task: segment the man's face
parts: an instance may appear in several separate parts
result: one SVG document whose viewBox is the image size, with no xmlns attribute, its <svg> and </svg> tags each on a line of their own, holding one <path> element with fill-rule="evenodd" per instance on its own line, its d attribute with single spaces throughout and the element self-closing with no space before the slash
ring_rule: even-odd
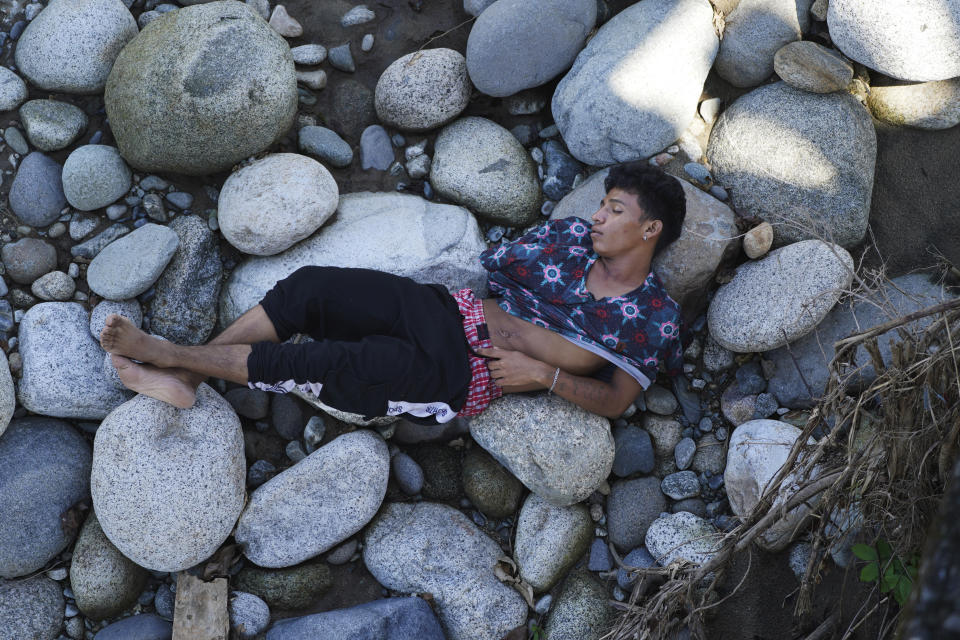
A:
<svg viewBox="0 0 960 640">
<path fill-rule="evenodd" d="M 601 202 L 601 206 L 591 217 L 593 224 L 591 235 L 594 248 L 598 255 L 604 256 L 619 255 L 646 244 L 652 249 L 655 245 L 662 223 L 658 220 L 648 220 L 635 195 L 614 187 L 609 191 Z"/>
</svg>

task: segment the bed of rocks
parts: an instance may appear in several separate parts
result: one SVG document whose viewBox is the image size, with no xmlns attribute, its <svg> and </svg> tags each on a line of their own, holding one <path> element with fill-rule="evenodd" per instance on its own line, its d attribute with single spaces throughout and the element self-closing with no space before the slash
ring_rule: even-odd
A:
<svg viewBox="0 0 960 640">
<path fill-rule="evenodd" d="M 709 558 L 713 540 L 751 510 L 782 463 L 826 384 L 834 340 L 954 295 L 918 269 L 960 259 L 959 189 L 951 159 L 960 141 L 960 2 L 917 0 L 904 15 L 884 16 L 864 0 L 480 0 L 288 1 L 52 0 L 48 3 L 3 0 L 0 172 L 0 637 L 12 639 L 170 639 L 178 574 L 216 565 L 229 577 L 231 634 L 238 638 L 500 639 L 520 627 L 519 637 L 599 640 L 637 579 L 619 566 L 648 567 Z M 682 377 L 661 379 L 613 422 L 546 394 L 504 396 L 480 417 L 429 429 L 398 420 L 365 421 L 298 396 L 269 394 L 214 380 L 200 388 L 195 407 L 183 411 L 124 389 L 97 338 L 108 313 L 120 313 L 152 333 L 183 344 L 201 344 L 256 303 L 276 281 L 307 264 L 376 268 L 455 288 L 487 288 L 477 254 L 549 218 L 590 215 L 603 195 L 604 166 L 645 158 L 681 180 L 688 200 L 684 235 L 655 261 L 655 269 L 683 307 L 691 336 Z M 801 572 L 807 553 L 799 509 L 757 543 L 775 564 Z M 885 307 L 848 294 L 873 239 L 897 276 L 882 292 Z M 840 570 L 854 565 L 848 548 L 860 533 L 857 519 L 838 515 L 831 557 Z M 760 576 L 750 581 L 779 605 L 796 585 Z M 737 638 L 781 631 L 772 614 L 762 623 L 743 619 Z M 873 375 L 867 366 L 850 385 Z"/>
</svg>

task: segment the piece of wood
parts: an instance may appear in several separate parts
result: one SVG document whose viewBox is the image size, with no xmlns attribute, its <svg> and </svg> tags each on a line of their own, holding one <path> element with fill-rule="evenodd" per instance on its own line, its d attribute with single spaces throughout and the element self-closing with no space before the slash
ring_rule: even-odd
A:
<svg viewBox="0 0 960 640">
<path fill-rule="evenodd" d="M 225 577 L 206 582 L 185 572 L 179 572 L 177 580 L 177 585 L 172 640 L 228 640 L 229 628 L 228 601 L 228 584 Z"/>
</svg>

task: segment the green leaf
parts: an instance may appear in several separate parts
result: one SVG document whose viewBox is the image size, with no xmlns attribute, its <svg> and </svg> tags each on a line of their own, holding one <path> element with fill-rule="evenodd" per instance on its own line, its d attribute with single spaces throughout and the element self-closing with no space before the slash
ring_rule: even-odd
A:
<svg viewBox="0 0 960 640">
<path fill-rule="evenodd" d="M 918 576 L 918 568 L 912 564 L 907 567 L 907 573 L 911 580 L 916 580 Z"/>
<path fill-rule="evenodd" d="M 870 563 L 863 567 L 860 573 L 860 581 L 867 583 L 876 581 L 879 576 L 879 569 L 877 563 Z"/>
<path fill-rule="evenodd" d="M 876 550 L 871 546 L 861 543 L 852 545 L 851 549 L 854 555 L 861 560 L 868 561 L 877 562 L 879 558 Z"/>
<path fill-rule="evenodd" d="M 885 563 L 891 556 L 892 550 L 888 542 L 884 540 L 878 540 L 876 544 L 876 549 L 879 555 L 880 561 Z"/>
<path fill-rule="evenodd" d="M 881 592 L 884 593 L 891 591 L 895 587 L 896 587 L 900 580 L 900 576 L 893 574 L 887 574 L 885 573 L 881 582 Z"/>
<path fill-rule="evenodd" d="M 894 592 L 894 596 L 898 603 L 902 606 L 908 601 L 911 590 L 911 582 L 905 578 L 901 578 Z"/>
</svg>

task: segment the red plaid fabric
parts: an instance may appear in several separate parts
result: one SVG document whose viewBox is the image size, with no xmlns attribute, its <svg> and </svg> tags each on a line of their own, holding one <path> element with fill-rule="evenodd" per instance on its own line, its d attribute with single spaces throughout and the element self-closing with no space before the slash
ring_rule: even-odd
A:
<svg viewBox="0 0 960 640">
<path fill-rule="evenodd" d="M 463 407 L 456 415 L 464 417 L 473 417 L 485 410 L 492 400 L 502 395 L 502 390 L 492 379 L 485 359 L 471 354 L 469 358 L 472 375 L 466 400 Z M 481 300 L 476 297 L 471 289 L 463 289 L 452 295 L 458 304 L 463 320 L 464 333 L 472 350 L 493 346 L 487 335 L 481 341 L 478 330 L 478 325 L 485 325 L 485 318 Z"/>
</svg>

